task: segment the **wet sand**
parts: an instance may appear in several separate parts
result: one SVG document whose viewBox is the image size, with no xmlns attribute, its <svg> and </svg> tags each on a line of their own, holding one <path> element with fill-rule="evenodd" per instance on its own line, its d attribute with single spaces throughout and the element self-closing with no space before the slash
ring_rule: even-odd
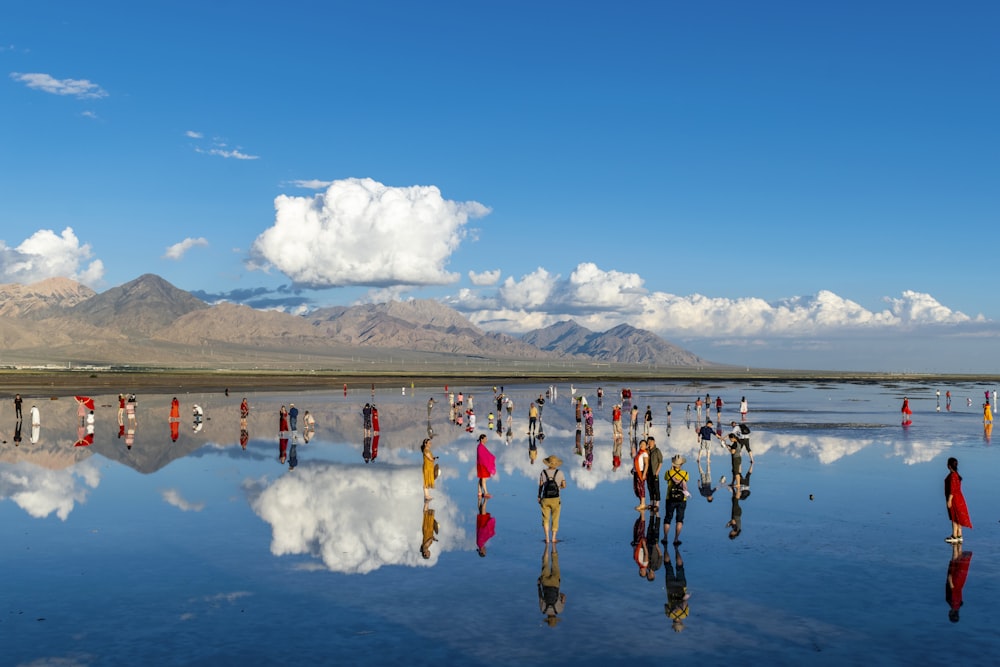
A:
<svg viewBox="0 0 1000 667">
<path fill-rule="evenodd" d="M 903 374 L 810 370 L 717 368 L 597 366 L 592 364 L 564 365 L 557 368 L 541 364 L 537 367 L 513 366 L 506 368 L 500 365 L 469 370 L 424 365 L 418 373 L 405 370 L 370 372 L 360 367 L 336 372 L 304 370 L 272 371 L 219 370 L 215 371 L 177 369 L 133 371 L 75 370 L 0 370 L 0 393 L 42 396 L 65 396 L 84 393 L 153 392 L 188 391 L 192 392 L 270 390 L 278 391 L 340 389 L 346 383 L 349 388 L 368 387 L 374 384 L 376 388 L 443 386 L 447 384 L 511 385 L 540 382 L 553 383 L 594 381 L 611 384 L 616 383 L 659 381 L 687 381 L 695 384 L 716 382 L 771 383 L 810 381 L 856 382 L 865 384 L 896 381 L 919 382 L 999 382 L 1000 377 L 945 374 Z"/>
</svg>

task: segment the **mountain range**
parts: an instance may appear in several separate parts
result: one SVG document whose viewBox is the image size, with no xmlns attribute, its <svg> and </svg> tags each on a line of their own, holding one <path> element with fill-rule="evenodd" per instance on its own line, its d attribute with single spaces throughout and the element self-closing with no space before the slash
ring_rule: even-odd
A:
<svg viewBox="0 0 1000 667">
<path fill-rule="evenodd" d="M 565 360 L 676 366 L 714 365 L 648 331 L 623 324 L 604 332 L 595 332 L 568 320 L 518 336 L 483 331 L 458 312 L 432 299 L 321 308 L 302 315 L 253 308 L 230 303 L 209 304 L 150 273 L 129 282 L 99 293 L 69 279 L 53 278 L 26 286 L 15 284 L 0 285 L 0 365 L 87 364 L 188 367 L 240 365 L 314 368 L 345 360 L 397 359 L 400 363 L 456 359 L 505 360 Z"/>
</svg>

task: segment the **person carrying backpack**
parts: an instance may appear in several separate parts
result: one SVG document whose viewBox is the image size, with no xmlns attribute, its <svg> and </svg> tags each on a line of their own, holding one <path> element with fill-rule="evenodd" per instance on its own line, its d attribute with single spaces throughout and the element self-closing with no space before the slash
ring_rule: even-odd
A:
<svg viewBox="0 0 1000 667">
<path fill-rule="evenodd" d="M 548 467 L 540 472 L 538 494 L 538 500 L 541 510 L 542 520 L 546 543 L 556 543 L 561 510 L 561 489 L 566 488 L 566 480 L 560 468 L 564 462 L 557 456 L 551 455 L 542 460 Z"/>
<path fill-rule="evenodd" d="M 687 483 L 689 479 L 688 472 L 682 469 L 687 459 L 679 454 L 672 457 L 671 461 L 672 465 L 665 474 L 665 478 L 668 482 L 667 495 L 663 520 L 664 533 L 663 544 L 667 543 L 670 530 L 670 524 L 674 522 L 676 514 L 676 524 L 673 544 L 678 547 L 681 543 L 680 537 L 684 521 L 687 498 L 690 494 L 687 489 Z"/>
</svg>

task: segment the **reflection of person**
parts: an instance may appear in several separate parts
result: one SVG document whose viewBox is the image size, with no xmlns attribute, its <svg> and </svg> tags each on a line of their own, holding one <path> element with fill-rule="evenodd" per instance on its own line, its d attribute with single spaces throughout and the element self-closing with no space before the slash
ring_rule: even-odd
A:
<svg viewBox="0 0 1000 667">
<path fill-rule="evenodd" d="M 279 432 L 284 433 L 289 431 L 288 414 L 286 407 L 282 405 L 279 410 Z"/>
<path fill-rule="evenodd" d="M 725 525 L 730 529 L 728 534 L 729 540 L 734 540 L 742 533 L 742 510 L 739 503 L 741 496 L 740 487 L 735 484 L 731 485 L 732 496 L 731 515 L 730 521 Z"/>
<path fill-rule="evenodd" d="M 430 548 L 433 542 L 438 540 L 435 536 L 439 531 L 439 525 L 435 518 L 435 511 L 425 503 L 423 511 L 422 530 L 422 541 L 420 549 L 421 555 L 424 559 L 430 559 Z"/>
<path fill-rule="evenodd" d="M 372 407 L 370 403 L 366 403 L 363 407 L 362 411 L 363 421 L 363 428 L 366 433 L 372 431 Z"/>
<path fill-rule="evenodd" d="M 747 399 L 745 397 L 741 397 L 740 406 L 741 419 L 745 422 L 748 411 L 748 404 Z"/>
<path fill-rule="evenodd" d="M 126 399 L 125 394 L 119 393 L 118 397 L 119 401 L 119 405 L 117 415 L 118 424 L 123 426 L 124 422 L 124 416 Z"/>
<path fill-rule="evenodd" d="M 431 438 L 425 438 L 421 446 L 421 450 L 423 454 L 422 465 L 424 500 L 431 500 L 430 490 L 434 488 L 435 478 L 435 462 L 436 458 L 433 454 L 431 446 Z"/>
<path fill-rule="evenodd" d="M 958 462 L 956 458 L 952 457 L 947 460 L 947 465 L 949 472 L 945 480 L 945 493 L 948 515 L 952 525 L 952 534 L 944 540 L 951 543 L 959 543 L 963 541 L 962 527 L 973 528 L 961 486 L 962 478 L 958 472 Z"/>
<path fill-rule="evenodd" d="M 663 566 L 663 555 L 661 550 L 659 541 L 660 527 L 660 518 L 658 513 L 654 510 L 650 515 L 645 536 L 646 549 L 648 561 L 648 565 L 646 575 L 646 579 L 651 582 L 655 580 L 655 573 Z"/>
<path fill-rule="evenodd" d="M 680 632 L 684 630 L 684 625 L 683 621 L 690 613 L 688 601 L 691 595 L 687 592 L 687 584 L 683 560 L 679 551 L 675 548 L 674 558 L 676 562 L 676 569 L 670 559 L 668 551 L 666 555 L 664 565 L 666 572 L 666 584 L 667 602 L 664 606 L 665 614 L 672 620 L 672 627 L 675 632 Z"/>
<path fill-rule="evenodd" d="M 130 394 L 126 404 L 126 413 L 128 424 L 130 429 L 134 430 L 137 424 L 136 411 L 137 403 L 135 394 Z"/>
<path fill-rule="evenodd" d="M 15 395 L 14 400 L 15 416 L 18 421 L 22 420 L 22 406 L 23 400 L 19 393 Z"/>
<path fill-rule="evenodd" d="M 538 501 L 540 505 L 544 535 L 547 543 L 557 541 L 561 511 L 561 489 L 566 489 L 566 480 L 560 468 L 564 462 L 557 456 L 551 455 L 542 460 L 548 468 L 542 470 L 539 477 L 538 494 Z"/>
<path fill-rule="evenodd" d="M 476 522 L 476 536 L 477 552 L 480 557 L 486 557 L 486 544 L 495 534 L 496 521 L 494 517 L 486 511 L 487 503 L 486 498 L 481 498 L 478 502 L 478 512 Z"/>
<path fill-rule="evenodd" d="M 713 496 L 716 488 L 712 486 L 712 480 L 710 462 L 707 462 L 706 466 L 703 470 L 700 456 L 698 460 L 699 478 L 699 492 L 701 496 L 706 498 L 709 503 L 713 502 Z"/>
<path fill-rule="evenodd" d="M 30 410 L 31 424 L 33 426 L 40 426 L 40 413 L 38 408 L 33 404 Z"/>
<path fill-rule="evenodd" d="M 171 405 L 169 415 L 169 420 L 174 421 L 179 421 L 180 417 L 179 412 L 179 401 L 176 396 L 171 400 Z"/>
<path fill-rule="evenodd" d="M 948 618 L 951 622 L 956 623 L 960 620 L 959 615 L 960 608 L 963 604 L 963 589 L 967 578 L 973 552 L 966 552 L 962 551 L 960 543 L 954 541 L 952 555 L 948 566 L 945 593 L 945 599 L 949 606 Z"/>
<path fill-rule="evenodd" d="M 285 464 L 287 460 L 287 456 L 288 448 L 289 441 L 287 437 L 279 437 L 279 455 L 278 459 L 280 464 Z"/>
<path fill-rule="evenodd" d="M 86 406 L 84 401 L 77 399 L 78 404 L 77 413 L 78 419 L 80 425 L 85 425 L 87 410 Z M 18 420 L 21 416 L 20 406 L 18 406 Z"/>
<path fill-rule="evenodd" d="M 529 407 L 528 416 L 528 434 L 531 435 L 535 433 L 538 421 L 538 409 L 535 402 L 532 402 Z"/>
<path fill-rule="evenodd" d="M 248 403 L 246 397 L 243 398 L 240 405 L 240 415 L 241 419 L 247 419 L 249 415 L 249 408 Z"/>
<path fill-rule="evenodd" d="M 671 523 L 676 522 L 673 544 L 678 547 L 681 543 L 680 536 L 682 531 L 685 514 L 687 498 L 690 494 L 687 489 L 687 484 L 689 477 L 687 471 L 681 469 L 687 458 L 679 454 L 672 457 L 671 462 L 671 467 L 666 473 L 664 478 L 668 480 L 667 498 L 663 520 L 664 536 L 663 543 L 667 542 L 669 535 Z"/>
<path fill-rule="evenodd" d="M 495 456 L 489 450 L 486 446 L 487 435 L 482 433 L 479 437 L 477 447 L 477 466 L 478 488 L 478 497 L 488 499 L 492 497 L 487 491 L 486 480 L 496 474 Z"/>
<path fill-rule="evenodd" d="M 289 449 L 288 455 L 288 459 L 289 471 L 294 470 L 298 466 L 297 449 L 297 443 L 293 441 Z"/>
<path fill-rule="evenodd" d="M 16 448 L 18 447 L 22 441 L 22 419 L 16 419 L 15 428 L 13 439 Z"/>
<path fill-rule="evenodd" d="M 541 572 L 537 582 L 540 610 L 545 616 L 545 622 L 552 628 L 561 620 L 558 616 L 564 609 L 566 601 L 566 595 L 560 591 L 561 581 L 561 573 L 559 563 L 559 557 L 555 546 L 553 542 L 546 546 L 543 552 Z"/>
</svg>

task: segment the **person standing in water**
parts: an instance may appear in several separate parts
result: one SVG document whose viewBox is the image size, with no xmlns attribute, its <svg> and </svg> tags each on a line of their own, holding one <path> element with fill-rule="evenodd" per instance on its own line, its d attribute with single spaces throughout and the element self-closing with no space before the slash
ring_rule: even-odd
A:
<svg viewBox="0 0 1000 667">
<path fill-rule="evenodd" d="M 948 474 L 945 479 L 944 488 L 948 515 L 952 525 L 952 534 L 944 539 L 947 543 L 959 543 L 963 541 L 962 528 L 972 528 L 972 524 L 962 489 L 962 478 L 958 472 L 958 460 L 951 456 L 947 461 Z"/>
</svg>

